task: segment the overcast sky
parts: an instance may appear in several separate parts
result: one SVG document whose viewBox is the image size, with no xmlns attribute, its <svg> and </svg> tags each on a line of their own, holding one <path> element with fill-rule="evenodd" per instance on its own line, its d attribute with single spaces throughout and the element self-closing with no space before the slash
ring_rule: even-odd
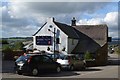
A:
<svg viewBox="0 0 120 80">
<path fill-rule="evenodd" d="M 72 23 L 71 22 L 72 17 L 76 17 L 77 23 L 77 25 L 80 25 L 85 24 L 90 25 L 95 24 L 93 25 L 100 24 L 107 24 L 109 29 L 109 36 L 112 37 L 118 37 L 118 3 L 116 2 L 2 2 L 2 5 L 0 6 L 0 10 L 2 13 L 2 15 L 0 16 L 2 19 L 2 26 L 1 24 L 2 30 L 2 37 L 22 37 L 31 36 L 45 23 L 47 18 L 50 17 L 54 17 L 56 21 L 68 24 L 68 25 Z"/>
</svg>

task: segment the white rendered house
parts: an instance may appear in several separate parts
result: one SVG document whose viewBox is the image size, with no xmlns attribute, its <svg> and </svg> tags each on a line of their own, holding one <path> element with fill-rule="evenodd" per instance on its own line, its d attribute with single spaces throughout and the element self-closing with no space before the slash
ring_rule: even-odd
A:
<svg viewBox="0 0 120 80">
<path fill-rule="evenodd" d="M 57 52 L 59 52 L 67 54 L 67 53 L 71 53 L 74 48 L 75 48 L 78 43 L 79 39 L 77 38 L 79 38 L 77 34 L 74 30 L 73 27 L 70 26 L 65 24 L 61 23 L 55 21 L 54 18 L 48 18 L 46 23 L 33 35 L 33 48 L 36 48 L 41 51 L 43 50 L 46 51 L 54 52 L 54 50 Z"/>
<path fill-rule="evenodd" d="M 33 35 L 33 48 L 37 48 L 38 50 L 43 51 L 43 50 L 47 52 L 48 51 L 53 53 L 54 51 L 57 52 L 67 54 L 71 53 L 74 54 L 79 54 L 83 57 L 86 52 L 90 52 L 93 56 L 93 57 L 96 61 L 96 65 L 106 65 L 107 61 L 108 53 L 108 28 L 106 24 L 92 25 L 76 25 L 76 21 L 74 17 L 72 20 L 71 25 L 68 25 L 61 23 L 55 21 L 54 18 L 48 18 L 46 23 Z"/>
</svg>

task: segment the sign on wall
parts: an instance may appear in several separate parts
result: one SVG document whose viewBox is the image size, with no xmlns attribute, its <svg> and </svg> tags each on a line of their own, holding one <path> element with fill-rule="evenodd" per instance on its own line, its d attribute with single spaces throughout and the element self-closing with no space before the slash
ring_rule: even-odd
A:
<svg viewBox="0 0 120 80">
<path fill-rule="evenodd" d="M 52 37 L 50 36 L 36 36 L 36 45 L 52 45 Z"/>
</svg>

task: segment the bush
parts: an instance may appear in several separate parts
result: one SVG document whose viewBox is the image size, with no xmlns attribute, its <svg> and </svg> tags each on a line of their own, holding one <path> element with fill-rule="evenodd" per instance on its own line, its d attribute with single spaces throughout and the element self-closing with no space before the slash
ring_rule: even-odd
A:
<svg viewBox="0 0 120 80">
<path fill-rule="evenodd" d="M 0 39 L 0 43 L 5 44 L 9 44 L 7 40 L 3 39 L 1 41 Z"/>
<path fill-rule="evenodd" d="M 12 55 L 13 52 L 11 48 L 10 49 L 9 45 L 4 45 L 3 47 L 2 54 L 2 58 L 5 60 L 12 60 L 13 58 L 13 53 Z"/>
<path fill-rule="evenodd" d="M 115 48 L 115 53 L 119 54 L 120 56 L 120 48 L 118 47 Z"/>
<path fill-rule="evenodd" d="M 21 42 L 16 42 L 14 46 L 14 50 L 23 50 L 24 44 Z"/>
<path fill-rule="evenodd" d="M 87 51 L 84 56 L 84 59 L 87 60 L 92 60 L 93 58 L 92 54 L 91 54 Z"/>
<path fill-rule="evenodd" d="M 2 50 L 6 52 L 12 51 L 12 49 L 9 45 L 5 44 L 7 45 L 2 45 Z"/>
</svg>

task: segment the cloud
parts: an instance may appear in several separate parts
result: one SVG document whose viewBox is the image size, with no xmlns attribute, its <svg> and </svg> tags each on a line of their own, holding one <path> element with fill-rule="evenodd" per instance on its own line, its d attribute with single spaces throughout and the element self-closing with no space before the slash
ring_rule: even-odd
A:
<svg viewBox="0 0 120 80">
<path fill-rule="evenodd" d="M 15 36 L 32 36 L 32 34 L 34 34 L 45 22 L 48 17 L 53 17 L 60 22 L 66 23 L 70 25 L 71 19 L 73 16 L 78 18 L 79 19 L 81 18 L 83 14 L 87 14 L 91 15 L 95 13 L 102 8 L 103 8 L 110 3 L 106 3 L 100 2 L 102 3 L 94 2 L 89 3 L 87 2 L 59 2 L 61 3 L 55 2 L 19 2 L 15 1 L 17 2 L 10 2 L 6 4 L 5 3 L 3 7 L 2 5 L 2 25 L 3 29 L 2 33 L 4 37 Z M 89 20 L 87 18 L 83 20 L 81 20 L 77 23 L 83 23 L 90 24 L 95 23 L 93 24 L 104 23 L 110 23 L 109 20 L 109 14 L 107 17 L 107 14 L 105 20 L 100 18 L 96 18 L 96 17 Z"/>
<path fill-rule="evenodd" d="M 28 36 L 32 36 L 36 31 L 37 29 L 38 31 L 38 27 L 31 25 L 29 25 L 25 27 L 24 26 L 19 28 L 17 27 L 9 29 L 8 28 L 7 26 L 3 26 L 2 30 L 3 28 L 2 32 L 2 36 L 5 37 L 14 37 L 18 36 L 19 38 L 19 36 L 23 37 Z"/>
<path fill-rule="evenodd" d="M 114 31 L 113 33 L 113 31 L 109 32 L 109 36 L 113 38 L 119 38 L 118 35 L 118 30 Z"/>
<path fill-rule="evenodd" d="M 10 3 L 9 9 L 10 9 L 12 15 L 17 16 L 15 17 L 20 17 L 24 16 L 23 17 L 29 14 L 32 15 L 39 15 L 37 14 L 44 16 L 48 16 L 46 17 L 51 16 L 63 14 L 70 14 L 78 12 L 85 13 L 83 12 L 89 13 L 93 13 L 97 10 L 102 8 L 107 4 L 109 3 L 104 3 L 100 2 L 102 3 L 95 2 L 97 3 L 91 2 L 92 3 L 84 2 L 79 2 L 81 3 L 76 2 L 72 3 L 74 2 L 14 2 Z M 21 14 L 22 11 L 22 16 Z"/>
<path fill-rule="evenodd" d="M 27 17 L 27 16 L 23 18 L 17 18 L 13 16 L 9 13 L 9 11 L 7 7 L 3 7 L 2 12 L 2 25 L 3 25 L 9 28 L 16 28 L 14 27 L 18 28 L 24 26 L 25 27 L 29 25 L 34 25 L 38 26 L 39 24 L 36 19 L 35 19 L 32 17 Z"/>
<path fill-rule="evenodd" d="M 109 36 L 116 37 L 118 37 L 118 12 L 109 12 L 109 14 L 108 12 L 104 18 L 99 18 L 85 19 L 79 20 L 77 23 L 77 25 L 87 25 L 85 24 L 89 25 L 93 25 L 102 24 L 107 24 L 109 31 Z"/>
<path fill-rule="evenodd" d="M 13 37 L 20 36 L 32 36 L 38 28 L 39 27 L 41 26 L 39 22 L 34 17 L 30 16 L 19 17 L 15 17 L 13 14 L 12 16 L 8 6 L 3 6 L 1 11 L 2 11 L 2 17 L 1 15 L 2 21 L 2 26 L 1 25 L 0 27 L 2 27 L 2 31 L 1 30 L 2 36 L 3 37 L 12 37 L 15 36 Z M 21 15 L 22 15 L 22 14 L 20 11 Z"/>
<path fill-rule="evenodd" d="M 108 24 L 113 26 L 118 25 L 118 12 L 112 12 L 108 13 L 104 19 L 104 21 Z"/>
<path fill-rule="evenodd" d="M 91 19 L 87 19 L 79 20 L 77 24 L 78 25 L 87 25 L 85 24 L 90 25 L 94 25 L 98 24 L 105 23 L 103 19 L 99 18 L 93 18 Z"/>
<path fill-rule="evenodd" d="M 44 0 L 22 0 L 24 1 L 20 0 L 10 0 L 11 2 L 15 1 L 13 2 L 118 2 L 120 0 L 97 0 L 99 1 L 93 0 L 86 1 L 84 0 L 56 0 L 58 1 L 54 0 L 48 0 L 50 1 L 46 0 L 42 1 Z M 7 0 L 3 0 L 5 1 Z"/>
</svg>

